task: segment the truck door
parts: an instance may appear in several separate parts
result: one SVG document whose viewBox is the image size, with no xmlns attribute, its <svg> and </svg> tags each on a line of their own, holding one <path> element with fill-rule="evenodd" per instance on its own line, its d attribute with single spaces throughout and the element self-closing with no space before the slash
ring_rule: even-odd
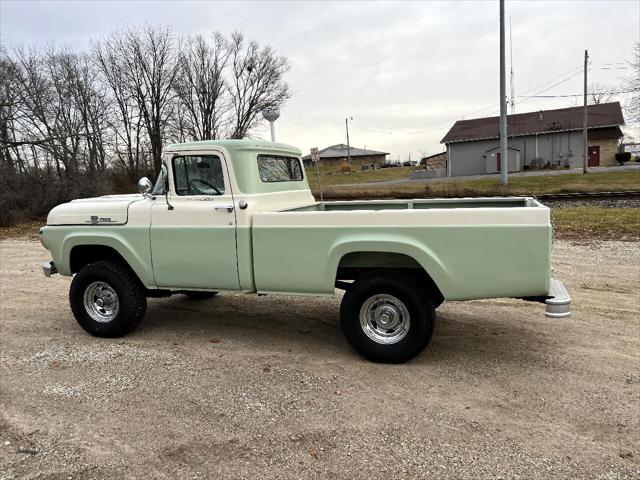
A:
<svg viewBox="0 0 640 480">
<path fill-rule="evenodd" d="M 156 196 L 152 208 L 150 234 L 152 261 L 155 280 L 157 287 L 234 290 L 239 289 L 236 243 L 236 220 L 234 204 L 226 162 L 222 154 L 214 153 L 187 152 L 171 155 L 166 161 L 169 172 L 169 190 L 168 199 L 163 195 Z"/>
</svg>

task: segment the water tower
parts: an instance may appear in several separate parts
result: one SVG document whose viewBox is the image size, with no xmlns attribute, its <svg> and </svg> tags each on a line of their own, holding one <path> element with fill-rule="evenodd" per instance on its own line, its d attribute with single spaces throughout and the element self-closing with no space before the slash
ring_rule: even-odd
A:
<svg viewBox="0 0 640 480">
<path fill-rule="evenodd" d="M 279 117 L 280 113 L 278 108 L 267 108 L 262 111 L 263 118 L 270 122 L 271 141 L 274 142 L 276 141 L 275 136 L 275 132 L 274 123 Z"/>
</svg>

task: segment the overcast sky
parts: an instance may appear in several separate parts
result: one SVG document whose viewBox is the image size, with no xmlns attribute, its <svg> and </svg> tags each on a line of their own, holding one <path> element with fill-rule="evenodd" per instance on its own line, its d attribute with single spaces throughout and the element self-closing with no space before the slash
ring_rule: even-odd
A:
<svg viewBox="0 0 640 480">
<path fill-rule="evenodd" d="M 436 153 L 444 148 L 438 143 L 456 119 L 498 114 L 499 21 L 497 1 L 449 2 L 241 2 L 131 1 L 0 1 L 0 36 L 5 45 L 42 45 L 50 42 L 88 51 L 91 40 L 126 26 L 149 24 L 169 25 L 176 34 L 207 34 L 216 29 L 228 34 L 237 29 L 261 43 L 268 44 L 292 62 L 287 78 L 293 94 L 276 125 L 277 140 L 295 145 L 304 150 L 345 142 L 344 117 L 353 117 L 350 130 L 351 145 L 390 152 L 394 158 Z M 584 50 L 588 48 L 591 59 L 590 81 L 620 87 L 621 78 L 631 71 L 615 68 L 630 58 L 633 43 L 640 40 L 640 0 L 605 1 L 506 2 L 507 18 L 511 17 L 516 96 L 535 93 L 553 87 L 543 94 L 579 94 L 582 90 L 582 72 L 559 84 L 582 67 Z M 576 98 L 516 99 L 516 112 L 565 107 L 583 100 Z M 268 139 L 268 127 L 256 133 Z"/>
</svg>

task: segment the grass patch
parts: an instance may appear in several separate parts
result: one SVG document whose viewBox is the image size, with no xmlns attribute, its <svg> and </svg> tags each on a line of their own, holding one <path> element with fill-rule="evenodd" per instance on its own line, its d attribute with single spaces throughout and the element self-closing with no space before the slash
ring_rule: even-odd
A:
<svg viewBox="0 0 640 480">
<path fill-rule="evenodd" d="M 40 219 L 38 220 L 30 220 L 21 222 L 11 226 L 4 227 L 0 227 L 0 240 L 15 238 L 39 239 L 39 228 L 46 224 L 46 219 Z"/>
<path fill-rule="evenodd" d="M 607 240 L 640 241 L 640 208 L 614 208 L 592 207 L 578 207 L 574 208 L 562 208 L 553 210 L 553 215 L 556 237 L 566 239 L 592 239 Z"/>
<path fill-rule="evenodd" d="M 409 182 L 389 185 L 368 182 L 355 185 L 326 184 L 325 180 L 329 175 L 322 177 L 324 197 L 328 199 L 400 198 L 459 197 L 465 196 L 534 195 L 557 193 L 609 191 L 619 191 L 640 190 L 640 172 L 605 172 L 603 173 L 575 174 L 565 174 L 542 176 L 512 176 L 507 187 L 500 185 L 498 178 L 494 177 L 483 179 L 460 181 Z M 319 190 L 313 177 L 308 177 L 313 194 L 319 197 Z M 369 172 L 360 174 L 340 175 L 345 177 L 366 176 Z M 386 170 L 406 170 L 400 168 Z M 371 174 L 383 171 L 379 170 Z"/>
<path fill-rule="evenodd" d="M 397 180 L 408 179 L 411 173 L 414 171 L 423 169 L 420 167 L 397 167 L 365 171 L 355 170 L 351 173 L 345 173 L 337 172 L 337 167 L 332 166 L 330 167 L 321 167 L 320 170 L 321 181 L 323 188 L 338 185 L 368 183 L 392 180 Z M 311 167 L 305 169 L 308 180 L 312 186 L 317 188 L 317 173 L 315 167 Z"/>
</svg>

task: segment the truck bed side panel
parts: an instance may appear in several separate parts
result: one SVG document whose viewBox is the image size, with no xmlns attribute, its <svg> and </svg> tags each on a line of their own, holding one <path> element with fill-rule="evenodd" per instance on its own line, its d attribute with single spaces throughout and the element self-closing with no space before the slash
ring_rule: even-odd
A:
<svg viewBox="0 0 640 480">
<path fill-rule="evenodd" d="M 345 254 L 358 251 L 373 251 L 401 253 L 412 257 L 425 268 L 448 300 L 544 295 L 548 292 L 550 273 L 550 237 L 549 210 L 545 208 L 517 208 L 513 209 L 467 209 L 449 210 L 442 216 L 439 211 L 331 212 L 274 212 L 258 214 L 254 217 L 253 244 L 255 281 L 258 292 L 333 295 L 337 264 Z"/>
</svg>

